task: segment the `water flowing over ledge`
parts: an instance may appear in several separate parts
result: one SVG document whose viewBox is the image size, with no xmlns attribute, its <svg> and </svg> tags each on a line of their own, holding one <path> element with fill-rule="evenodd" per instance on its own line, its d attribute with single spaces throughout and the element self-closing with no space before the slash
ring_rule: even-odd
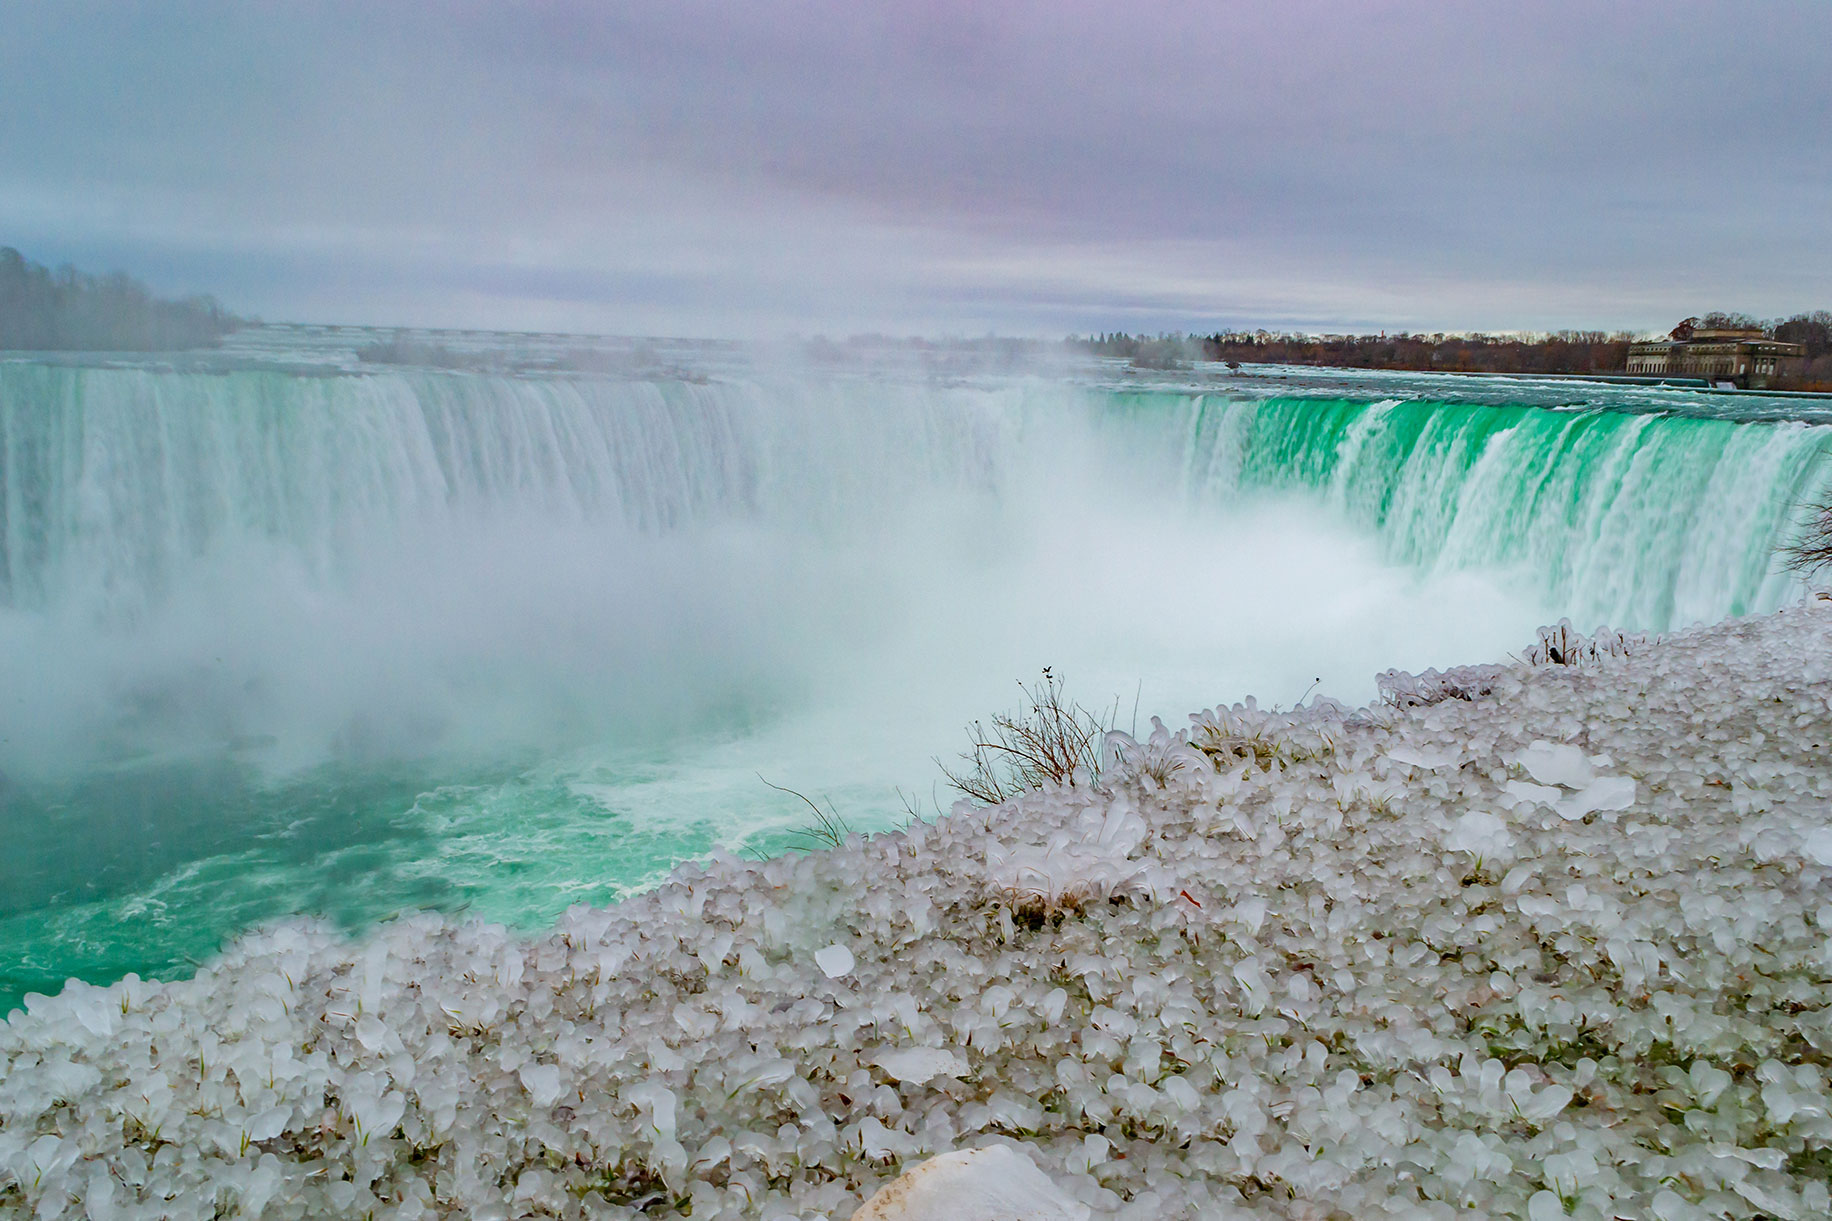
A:
<svg viewBox="0 0 1832 1221">
<path fill-rule="evenodd" d="M 512 516 L 552 527 L 611 527 L 654 535 L 724 520 L 790 520 L 831 537 L 938 492 L 1021 496 L 1041 471 L 1083 477 L 1075 462 L 1094 452 L 1114 477 L 1165 490 L 1188 506 L 1273 492 L 1301 492 L 1378 534 L 1392 559 L 1426 569 L 1523 568 L 1579 623 L 1661 629 L 1777 607 L 1793 589 L 1769 561 L 1797 503 L 1825 480 L 1817 467 L 1832 433 L 1824 424 L 1750 424 L 1658 414 L 1441 402 L 1114 392 L 1062 382 L 1020 381 L 993 388 L 906 385 L 865 377 L 737 382 L 646 382 L 419 373 L 310 377 L 270 372 L 184 373 L 0 363 L 0 605 L 121 618 L 168 594 L 189 565 L 223 548 L 263 544 L 319 585 L 347 577 L 352 558 L 478 531 L 486 519 Z"/>
<path fill-rule="evenodd" d="M 253 925 L 309 911 L 353 930 L 422 907 L 544 929 L 571 903 L 609 903 L 713 848 L 771 853 L 794 845 L 801 812 L 756 775 L 836 798 L 856 828 L 896 825 L 899 787 L 923 795 L 963 723 L 1006 703 L 1012 679 L 1055 665 L 1089 704 L 1176 708 L 1252 692 L 1287 703 L 1311 686 L 1359 701 L 1383 666 L 1417 669 L 1501 654 L 1547 619 L 1657 630 L 1785 604 L 1800 591 L 1769 558 L 1825 477 L 1826 426 L 1421 398 L 1340 397 L 1341 387 L 1123 390 L 1096 381 L 1005 377 L 965 381 L 765 370 L 656 380 L 453 372 L 100 367 L 0 361 L 0 692 L 0 825 L 0 1010 L 73 975 L 104 984 L 130 971 L 170 976 Z"/>
<path fill-rule="evenodd" d="M 900 1167 L 950 1148 L 1010 1143 L 1101 1217 L 1506 1215 L 1819 1216 L 1830 1207 L 1823 1170 L 1832 1124 L 1825 1058 L 1832 1050 L 1832 835 L 1825 751 L 1832 725 L 1832 606 L 1817 601 L 1758 618 L 1568 654 L 1584 664 L 1499 667 L 1477 695 L 1354 712 L 1326 703 L 1285 715 L 1238 705 L 1116 747 L 1103 787 L 1076 786 L 762 865 L 719 858 L 615 909 L 575 909 L 541 938 L 423 915 L 352 942 L 318 926 L 286 925 L 247 939 L 185 983 L 70 987 L 0 1027 L 0 1205 L 54 1215 L 461 1215 L 843 1217 Z"/>
</svg>

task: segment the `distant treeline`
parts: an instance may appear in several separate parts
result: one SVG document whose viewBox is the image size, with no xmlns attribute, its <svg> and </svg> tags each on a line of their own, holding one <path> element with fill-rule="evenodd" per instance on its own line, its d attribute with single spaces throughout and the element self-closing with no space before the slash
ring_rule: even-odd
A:
<svg viewBox="0 0 1832 1221">
<path fill-rule="evenodd" d="M 145 286 L 121 273 L 98 277 L 86 275 L 68 266 L 52 270 L 28 260 L 16 249 L 0 246 L 0 349 L 148 351 L 181 349 L 212 345 L 244 321 L 224 310 L 215 300 L 204 295 L 175 302 L 154 297 Z"/>
<path fill-rule="evenodd" d="M 1777 341 L 1802 344 L 1806 350 L 1805 360 L 1810 364 L 1832 354 L 1832 311 L 1820 310 L 1764 322 L 1747 314 L 1719 312 L 1709 313 L 1696 321 L 1697 327 L 1709 329 L 1759 329 Z"/>
<path fill-rule="evenodd" d="M 1776 340 L 1801 344 L 1807 349 L 1804 360 L 1785 365 L 1775 385 L 1780 388 L 1832 391 L 1832 311 L 1820 310 L 1775 321 L 1766 328 Z"/>
<path fill-rule="evenodd" d="M 1532 339 L 1509 335 L 1451 334 L 1306 335 L 1260 331 L 1202 335 L 1169 333 L 1151 336 L 1117 332 L 1069 339 L 1070 344 L 1102 356 L 1123 357 L 1139 368 L 1178 368 L 1197 360 L 1236 363 L 1266 363 L 1389 370 L 1529 374 L 1620 373 L 1626 368 L 1629 344 L 1638 337 L 1627 332 L 1563 331 Z M 1756 327 L 1777 340 L 1804 345 L 1807 354 L 1774 384 L 1817 388 L 1832 381 L 1832 312 L 1818 311 L 1766 323 L 1742 314 L 1712 313 L 1699 320 L 1700 327 Z"/>
</svg>

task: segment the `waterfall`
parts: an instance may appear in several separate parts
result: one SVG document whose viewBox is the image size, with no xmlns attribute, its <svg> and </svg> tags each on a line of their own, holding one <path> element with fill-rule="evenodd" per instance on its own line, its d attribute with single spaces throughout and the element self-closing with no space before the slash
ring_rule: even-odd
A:
<svg viewBox="0 0 1832 1221">
<path fill-rule="evenodd" d="M 972 400 L 880 386 L 868 396 L 834 387 L 798 387 L 782 394 L 742 385 L 520 379 L 438 374 L 309 377 L 277 372 L 177 373 L 0 363 L 0 600 L 16 605 L 57 606 L 60 598 L 101 595 L 128 608 L 166 592 L 182 564 L 241 538 L 278 543 L 326 580 L 363 541 L 402 527 L 454 531 L 491 514 L 533 515 L 556 525 L 614 525 L 652 532 L 710 520 L 753 516 L 832 518 L 920 483 L 981 478 L 995 444 L 980 434 L 999 419 Z"/>
<path fill-rule="evenodd" d="M 923 803 L 964 722 L 1010 705 L 1014 680 L 1054 665 L 1077 697 L 1116 716 L 1180 713 L 1249 694 L 1287 704 L 1309 689 L 1365 700 L 1375 671 L 1496 659 L 1548 619 L 1656 630 L 1778 606 L 1801 590 L 1772 560 L 1803 502 L 1824 494 L 1826 426 L 1492 404 L 1117 390 L 1087 382 L 1017 378 L 968 383 L 837 374 L 646 380 L 443 372 L 101 367 L 0 360 L 0 831 L 0 1007 L 65 979 L 180 970 L 247 926 L 305 910 L 358 926 L 419 905 L 538 925 L 575 901 L 607 902 L 715 845 L 788 849 L 807 809 L 758 777 L 832 800 L 858 830 L 904 818 L 900 789 Z"/>
<path fill-rule="evenodd" d="M 1792 537 L 1801 501 L 1817 496 L 1827 473 L 1820 464 L 1832 437 L 1828 427 L 1791 422 L 1754 424 L 1676 416 L 1391 400 L 1377 402 L 1282 397 L 1250 404 L 1201 402 L 1192 407 L 1189 487 L 1195 495 L 1228 497 L 1263 489 L 1296 489 L 1317 497 L 1377 535 L 1391 560 L 1428 571 L 1525 568 L 1554 605 L 1580 623 L 1658 630 L 1776 608 L 1799 589 L 1774 561 L 1775 551 Z"/>
<path fill-rule="evenodd" d="M 1818 490 L 1826 426 L 1435 402 L 1133 394 L 1030 383 L 995 389 L 929 388 L 865 379 L 763 383 L 629 382 L 420 373 L 306 377 L 282 372 L 184 373 L 0 363 L 0 604 L 74 614 L 129 614 L 166 595 L 187 563 L 250 539 L 282 548 L 317 580 L 331 581 L 349 557 L 396 531 L 459 533 L 494 515 L 516 514 L 569 528 L 612 526 L 652 534 L 719 521 L 760 520 L 831 531 L 896 512 L 900 500 L 959 492 L 1030 495 L 1053 454 L 1098 445 L 1121 476 L 1173 481 L 1189 503 L 1216 503 L 1264 492 L 1304 493 L 1376 535 L 1390 559 L 1426 572 L 1521 567 L 1574 619 L 1654 630 L 1775 607 L 1795 588 L 1770 560 L 1793 526 L 1795 505 Z"/>
</svg>

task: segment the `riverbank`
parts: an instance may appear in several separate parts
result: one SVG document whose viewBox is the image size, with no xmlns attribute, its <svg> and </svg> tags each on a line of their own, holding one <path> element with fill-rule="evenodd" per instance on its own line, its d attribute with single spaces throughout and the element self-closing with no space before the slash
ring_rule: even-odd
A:
<svg viewBox="0 0 1832 1221">
<path fill-rule="evenodd" d="M 95 1216 L 845 1216 L 898 1170 L 949 1148 L 1010 1142 L 1097 1214 L 1152 1218 L 1235 1216 L 1814 1216 L 1827 1212 L 1832 1112 L 1824 1065 L 1832 1054 L 1832 831 L 1825 813 L 1832 790 L 1832 604 L 1819 602 L 1558 664 L 1518 664 L 1398 686 L 1405 707 L 1221 710 L 1121 751 L 1101 790 L 1069 789 L 764 864 L 721 859 L 613 909 L 573 909 L 542 938 L 428 916 L 396 921 L 354 945 L 325 928 L 290 925 L 247 938 L 188 982 L 71 986 L 0 1028 L 0 1212 Z"/>
</svg>

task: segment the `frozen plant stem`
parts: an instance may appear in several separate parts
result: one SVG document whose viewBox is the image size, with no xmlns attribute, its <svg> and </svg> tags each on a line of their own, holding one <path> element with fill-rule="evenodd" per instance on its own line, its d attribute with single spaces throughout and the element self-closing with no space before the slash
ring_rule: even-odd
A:
<svg viewBox="0 0 1832 1221">
<path fill-rule="evenodd" d="M 985 805 L 997 805 L 1024 792 L 1076 784 L 1078 774 L 1092 786 L 1098 786 L 1099 767 L 1098 745 L 1110 727 L 1099 718 L 1064 698 L 1062 680 L 1047 666 L 1038 681 L 1029 687 L 1020 686 L 1025 699 L 1017 712 L 996 714 L 987 722 L 974 721 L 968 728 L 971 747 L 959 755 L 963 765 L 954 769 L 936 760 L 949 784 L 969 800 Z"/>
<path fill-rule="evenodd" d="M 816 819 L 815 823 L 794 833 L 817 844 L 829 847 L 839 847 L 851 832 L 851 828 L 833 807 L 830 799 L 826 811 L 800 791 L 773 784 L 759 774 L 758 779 L 768 787 L 797 798 L 809 807 Z"/>
</svg>

